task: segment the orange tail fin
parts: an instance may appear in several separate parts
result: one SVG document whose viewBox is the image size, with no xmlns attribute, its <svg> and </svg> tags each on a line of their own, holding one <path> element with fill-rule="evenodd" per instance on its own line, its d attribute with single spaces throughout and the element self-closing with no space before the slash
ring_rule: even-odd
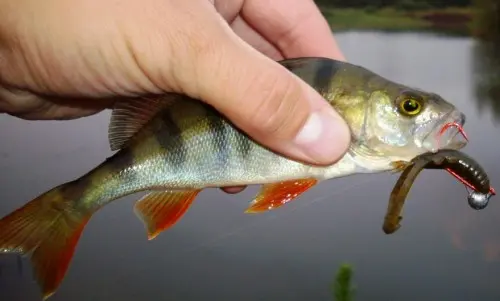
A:
<svg viewBox="0 0 500 301">
<path fill-rule="evenodd" d="M 45 193 L 0 220 L 0 253 L 18 253 L 30 255 L 36 279 L 42 290 L 44 300 L 51 296 L 56 290 L 64 277 L 83 229 L 90 218 L 91 213 L 81 212 L 75 209 L 75 200 L 68 197 L 76 196 L 74 189 L 71 189 L 71 184 L 64 184 Z"/>
</svg>

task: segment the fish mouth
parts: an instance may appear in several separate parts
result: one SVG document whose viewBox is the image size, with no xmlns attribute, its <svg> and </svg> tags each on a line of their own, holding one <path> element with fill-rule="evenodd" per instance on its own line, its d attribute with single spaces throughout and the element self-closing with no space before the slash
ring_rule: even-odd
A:
<svg viewBox="0 0 500 301">
<path fill-rule="evenodd" d="M 458 150 L 466 146 L 468 142 L 468 138 L 463 128 L 465 121 L 465 115 L 459 111 L 453 110 L 445 115 L 439 120 L 434 128 L 424 139 L 424 147 L 431 152 L 436 152 L 442 148 Z"/>
<path fill-rule="evenodd" d="M 458 111 L 452 111 L 441 118 L 436 124 L 437 124 L 431 132 L 427 134 L 423 141 L 424 143 L 424 147 L 428 149 L 428 151 L 435 152 L 444 148 L 458 150 L 466 146 L 468 142 L 468 138 L 463 126 L 465 123 L 465 115 Z M 475 187 L 453 170 L 450 168 L 443 168 L 466 186 L 474 191 L 478 191 Z M 488 198 L 496 194 L 496 190 L 491 186 L 487 195 Z"/>
</svg>

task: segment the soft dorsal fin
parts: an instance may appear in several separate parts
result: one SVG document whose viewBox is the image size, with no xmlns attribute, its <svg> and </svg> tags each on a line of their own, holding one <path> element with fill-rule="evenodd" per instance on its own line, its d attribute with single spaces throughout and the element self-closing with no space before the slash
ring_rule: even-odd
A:
<svg viewBox="0 0 500 301">
<path fill-rule="evenodd" d="M 161 110 L 174 102 L 176 98 L 173 94 L 164 96 L 140 97 L 117 101 L 113 110 L 108 130 L 108 137 L 111 150 L 114 151 L 122 148 L 127 141 L 143 126 Z"/>
</svg>

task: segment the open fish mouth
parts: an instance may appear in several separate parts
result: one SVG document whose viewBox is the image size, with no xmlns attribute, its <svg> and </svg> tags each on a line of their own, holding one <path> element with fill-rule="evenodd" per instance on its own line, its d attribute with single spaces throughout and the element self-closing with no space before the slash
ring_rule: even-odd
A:
<svg viewBox="0 0 500 301">
<path fill-rule="evenodd" d="M 469 140 L 467 135 L 463 127 L 465 119 L 462 113 L 458 121 L 453 121 L 445 123 L 440 130 L 436 133 L 435 142 L 438 149 L 442 149 L 442 146 L 453 149 L 457 150 L 462 148 L 466 145 Z M 467 187 L 474 191 L 478 190 L 464 178 L 450 168 L 445 168 L 445 170 L 462 183 Z M 496 190 L 490 186 L 489 195 L 496 195 Z"/>
<path fill-rule="evenodd" d="M 463 128 L 463 123 L 461 124 L 455 121 L 453 122 L 449 122 L 443 125 L 441 129 L 436 135 L 436 145 L 439 150 L 444 146 L 448 148 L 457 149 L 461 149 L 467 144 L 469 140 L 465 131 Z"/>
<path fill-rule="evenodd" d="M 465 115 L 458 111 L 452 111 L 444 116 L 437 124 L 438 124 L 424 139 L 424 144 L 426 149 L 431 152 L 436 152 L 441 149 L 445 148 L 458 150 L 466 146 L 468 142 L 468 137 L 463 127 L 465 120 Z"/>
</svg>

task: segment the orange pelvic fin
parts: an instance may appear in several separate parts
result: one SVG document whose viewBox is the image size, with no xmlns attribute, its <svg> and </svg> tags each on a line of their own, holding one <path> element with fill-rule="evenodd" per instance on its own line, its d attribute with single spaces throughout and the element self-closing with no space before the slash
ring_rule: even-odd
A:
<svg viewBox="0 0 500 301">
<path fill-rule="evenodd" d="M 90 218 L 91 213 L 81 212 L 75 209 L 73 201 L 69 197 L 76 196 L 77 191 L 66 183 L 43 194 L 0 220 L 0 253 L 17 253 L 30 255 L 34 270 L 35 277 L 42 290 L 44 300 L 54 294 L 66 274 L 68 268 L 78 241 L 85 226 Z"/>
<path fill-rule="evenodd" d="M 134 210 L 137 215 L 144 223 L 148 232 L 148 239 L 152 240 L 163 231 L 172 226 L 183 216 L 201 190 L 191 190 L 189 191 L 175 191 L 151 192 L 138 201 L 135 205 Z"/>
<path fill-rule="evenodd" d="M 259 213 L 278 208 L 279 207 L 291 201 L 316 184 L 319 180 L 311 178 L 312 179 L 301 179 L 263 185 L 261 190 L 245 213 Z"/>
</svg>

